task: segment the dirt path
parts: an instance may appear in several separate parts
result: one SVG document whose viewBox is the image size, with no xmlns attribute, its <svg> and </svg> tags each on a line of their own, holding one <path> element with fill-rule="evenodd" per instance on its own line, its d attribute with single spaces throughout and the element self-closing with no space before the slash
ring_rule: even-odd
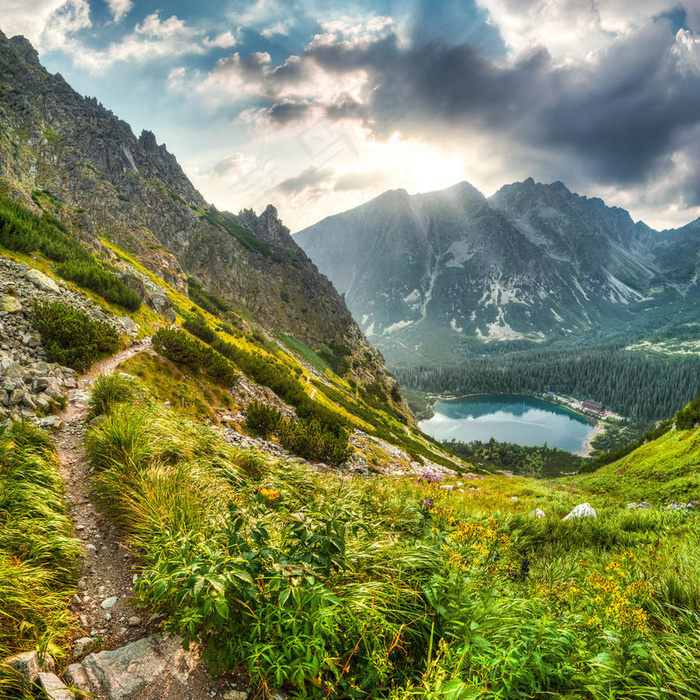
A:
<svg viewBox="0 0 700 700">
<path fill-rule="evenodd" d="M 85 573 L 80 582 L 80 590 L 73 607 L 78 615 L 83 636 L 104 637 L 106 648 L 113 648 L 142 637 L 150 631 L 144 616 L 130 606 L 129 599 L 133 593 L 134 573 L 132 569 L 135 559 L 121 542 L 119 533 L 109 519 L 98 511 L 89 494 L 88 485 L 90 467 L 83 452 L 82 442 L 86 429 L 85 420 L 88 410 L 86 402 L 90 382 L 99 375 L 112 373 L 119 364 L 141 352 L 150 351 L 150 337 L 113 356 L 94 365 L 90 371 L 78 379 L 78 389 L 68 392 L 69 404 L 59 416 L 64 425 L 53 436 L 61 463 L 61 471 L 65 482 L 70 513 L 75 529 L 83 544 L 85 555 Z M 113 597 L 118 599 L 112 606 L 103 607 L 103 603 Z"/>
<path fill-rule="evenodd" d="M 73 661 L 80 661 L 91 651 L 120 648 L 129 643 L 160 631 L 156 620 L 147 612 L 137 609 L 132 599 L 138 558 L 122 542 L 122 535 L 108 517 L 99 511 L 89 492 L 90 467 L 83 448 L 86 425 L 88 389 L 92 380 L 100 374 L 110 374 L 129 358 L 143 352 L 153 353 L 149 337 L 114 356 L 96 364 L 89 372 L 78 379 L 77 389 L 68 392 L 69 404 L 59 416 L 63 424 L 54 437 L 61 464 L 60 468 L 66 487 L 69 510 L 76 532 L 82 542 L 85 555 L 85 573 L 79 584 L 78 594 L 72 606 L 80 622 L 77 637 L 103 638 L 100 647 L 88 648 L 74 656 Z M 247 699 L 248 693 L 233 690 L 242 686 L 231 674 L 213 678 L 207 673 L 205 664 L 200 660 L 185 682 L 187 691 L 183 696 L 181 684 L 175 684 L 175 690 L 166 692 L 162 687 L 140 689 L 131 700 L 208 700 L 212 697 Z"/>
</svg>

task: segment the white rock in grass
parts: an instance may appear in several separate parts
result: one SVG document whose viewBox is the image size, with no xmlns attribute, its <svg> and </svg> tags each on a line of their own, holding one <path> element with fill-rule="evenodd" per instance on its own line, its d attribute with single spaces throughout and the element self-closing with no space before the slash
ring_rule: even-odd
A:
<svg viewBox="0 0 700 700">
<path fill-rule="evenodd" d="M 51 700 L 75 700 L 75 696 L 67 687 L 65 683 L 52 673 L 42 673 L 39 673 L 39 682 L 47 697 Z"/>
<path fill-rule="evenodd" d="M 574 518 L 597 518 L 596 512 L 591 505 L 587 503 L 583 503 L 576 506 L 564 519 L 565 521 Z"/>
<path fill-rule="evenodd" d="M 531 511 L 530 515 L 539 518 L 544 518 L 545 516 L 545 512 L 538 508 Z"/>
</svg>

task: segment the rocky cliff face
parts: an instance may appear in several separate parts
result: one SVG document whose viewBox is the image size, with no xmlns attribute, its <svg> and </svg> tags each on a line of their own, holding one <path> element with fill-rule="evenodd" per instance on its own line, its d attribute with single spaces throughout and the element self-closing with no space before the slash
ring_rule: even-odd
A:
<svg viewBox="0 0 700 700">
<path fill-rule="evenodd" d="M 128 124 L 114 116 L 93 98 L 80 97 L 60 75 L 50 75 L 41 65 L 33 47 L 22 36 L 9 39 L 0 33 L 0 189 L 30 206 L 50 213 L 98 250 L 102 236 L 137 257 L 141 263 L 181 291 L 187 291 L 186 276 L 192 276 L 211 291 L 236 304 L 241 311 L 271 331 L 283 331 L 318 349 L 320 343 L 349 348 L 355 361 L 355 373 L 360 382 L 378 379 L 390 388 L 394 381 L 386 375 L 381 356 L 366 340 L 333 287 L 295 243 L 271 206 L 259 215 L 246 209 L 237 216 L 211 208 L 189 181 L 171 153 L 146 130 L 137 139 Z"/>
<path fill-rule="evenodd" d="M 295 239 L 343 294 L 361 327 L 394 364 L 458 361 L 464 352 L 488 350 L 494 341 L 536 342 L 567 339 L 634 328 L 644 309 L 660 294 L 665 304 L 677 302 L 686 291 L 674 288 L 669 277 L 680 240 L 690 241 L 689 234 L 661 236 L 642 223 L 635 223 L 624 209 L 607 207 L 602 200 L 574 195 L 561 183 L 545 185 L 529 180 L 504 187 L 488 200 L 466 182 L 432 194 L 410 196 L 403 190 L 389 192 L 354 210 L 328 218 L 296 235 Z"/>
</svg>

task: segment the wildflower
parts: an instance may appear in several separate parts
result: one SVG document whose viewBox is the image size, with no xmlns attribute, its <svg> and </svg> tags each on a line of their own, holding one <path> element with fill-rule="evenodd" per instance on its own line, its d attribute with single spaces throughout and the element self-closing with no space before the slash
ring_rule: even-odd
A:
<svg viewBox="0 0 700 700">
<path fill-rule="evenodd" d="M 427 498 L 423 499 L 423 504 L 424 508 L 429 511 L 433 509 L 435 504 L 434 503 L 434 499 L 430 498 Z"/>
<path fill-rule="evenodd" d="M 265 487 L 262 487 L 259 492 L 261 496 L 267 499 L 272 500 L 277 499 L 280 494 L 278 490 Z"/>
<path fill-rule="evenodd" d="M 424 469 L 421 476 L 418 480 L 418 483 L 433 484 L 438 483 L 442 481 L 442 477 L 436 472 L 430 469 Z"/>
</svg>

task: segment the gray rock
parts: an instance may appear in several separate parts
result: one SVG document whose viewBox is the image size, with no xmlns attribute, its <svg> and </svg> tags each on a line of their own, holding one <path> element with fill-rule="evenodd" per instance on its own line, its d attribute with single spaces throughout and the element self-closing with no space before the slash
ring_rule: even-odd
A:
<svg viewBox="0 0 700 700">
<path fill-rule="evenodd" d="M 150 693 L 155 691 L 161 700 L 174 700 L 186 697 L 186 684 L 199 659 L 199 649 L 191 646 L 189 651 L 182 650 L 180 638 L 163 639 L 159 634 L 134 642 L 114 651 L 105 651 L 89 655 L 82 663 L 90 685 L 97 696 L 110 700 L 124 700 L 128 698 L 151 697 Z"/>
<path fill-rule="evenodd" d="M 530 515 L 540 518 L 545 518 L 545 512 L 538 508 L 531 511 Z"/>
<path fill-rule="evenodd" d="M 5 659 L 4 662 L 12 668 L 29 683 L 36 683 L 39 677 L 39 673 L 43 671 L 48 672 L 53 672 L 55 667 L 54 659 L 49 654 L 44 654 L 41 660 L 37 651 L 31 651 L 18 654 Z"/>
<path fill-rule="evenodd" d="M 248 691 L 234 690 L 229 690 L 223 694 L 224 700 L 247 700 L 249 696 Z"/>
<path fill-rule="evenodd" d="M 596 512 L 589 503 L 584 503 L 576 506 L 564 519 L 565 521 L 570 519 L 581 518 L 597 518 Z"/>
<path fill-rule="evenodd" d="M 66 684 L 78 690 L 88 693 L 92 692 L 92 688 L 87 674 L 82 665 L 76 663 L 68 666 L 63 675 Z"/>
<path fill-rule="evenodd" d="M 77 657 L 90 652 L 95 646 L 96 642 L 97 641 L 90 637 L 83 637 L 73 642 L 73 654 Z"/>
<path fill-rule="evenodd" d="M 138 616 L 131 616 L 128 620 L 128 625 L 132 627 L 135 627 L 140 625 L 142 621 L 140 617 Z"/>
<path fill-rule="evenodd" d="M 117 322 L 124 328 L 127 333 L 135 335 L 138 333 L 139 327 L 133 320 L 128 317 L 117 317 Z"/>
<path fill-rule="evenodd" d="M 36 288 L 42 291 L 49 291 L 58 294 L 60 293 L 58 285 L 48 276 L 38 270 L 30 269 L 26 276 L 29 281 L 33 283 Z"/>
<path fill-rule="evenodd" d="M 42 688 L 50 700 L 75 700 L 74 694 L 67 688 L 66 683 L 60 680 L 57 676 L 52 673 L 39 673 L 39 684 Z"/>
<path fill-rule="evenodd" d="M 113 607 L 118 601 L 118 597 L 116 596 L 112 596 L 102 601 L 101 605 L 102 609 L 109 609 Z"/>
</svg>

